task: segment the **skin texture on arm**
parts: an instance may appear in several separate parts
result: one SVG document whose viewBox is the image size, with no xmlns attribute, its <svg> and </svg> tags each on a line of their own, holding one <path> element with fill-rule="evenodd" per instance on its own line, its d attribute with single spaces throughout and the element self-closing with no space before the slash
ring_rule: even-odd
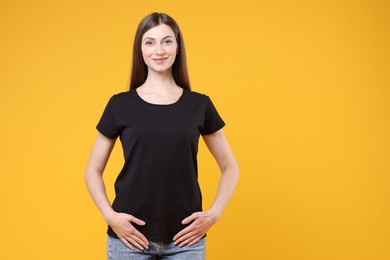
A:
<svg viewBox="0 0 390 260">
<path fill-rule="evenodd" d="M 183 224 L 191 223 L 191 224 L 179 232 L 173 239 L 175 244 L 180 246 L 196 244 L 206 233 L 220 218 L 224 209 L 233 193 L 238 181 L 239 173 L 239 168 L 228 142 L 222 130 L 222 129 L 212 134 L 203 136 L 203 138 L 208 148 L 215 159 L 221 171 L 221 177 L 220 179 L 217 193 L 212 205 L 209 210 L 201 212 L 196 212 L 182 221 Z"/>
<path fill-rule="evenodd" d="M 134 250 L 134 245 L 141 250 L 148 248 L 149 242 L 140 232 L 135 229 L 131 222 L 133 222 L 139 225 L 145 225 L 145 222 L 131 215 L 123 213 L 118 213 L 113 210 L 108 199 L 103 179 L 103 173 L 111 153 L 116 141 L 116 139 L 109 138 L 100 133 L 98 133 L 89 159 L 86 168 L 84 175 L 85 181 L 89 192 L 93 200 L 107 223 L 114 231 L 122 242 L 131 249 Z"/>
</svg>

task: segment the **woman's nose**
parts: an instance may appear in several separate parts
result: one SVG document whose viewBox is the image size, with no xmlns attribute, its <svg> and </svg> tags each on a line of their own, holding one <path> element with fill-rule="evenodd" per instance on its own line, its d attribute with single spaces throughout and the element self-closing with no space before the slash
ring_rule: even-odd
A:
<svg viewBox="0 0 390 260">
<path fill-rule="evenodd" d="M 159 55 L 164 54 L 164 48 L 161 44 L 157 44 L 156 47 L 156 54 L 161 54 Z"/>
</svg>

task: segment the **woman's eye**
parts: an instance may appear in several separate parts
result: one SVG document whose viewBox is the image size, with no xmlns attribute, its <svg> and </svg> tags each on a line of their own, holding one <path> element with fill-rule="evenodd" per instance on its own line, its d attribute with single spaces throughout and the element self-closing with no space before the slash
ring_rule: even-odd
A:
<svg viewBox="0 0 390 260">
<path fill-rule="evenodd" d="M 147 41 L 146 40 L 145 45 L 150 46 L 154 44 L 155 43 L 151 41 Z"/>
<path fill-rule="evenodd" d="M 166 45 L 169 45 L 173 43 L 173 41 L 171 40 L 168 40 L 164 41 L 165 46 Z"/>
</svg>

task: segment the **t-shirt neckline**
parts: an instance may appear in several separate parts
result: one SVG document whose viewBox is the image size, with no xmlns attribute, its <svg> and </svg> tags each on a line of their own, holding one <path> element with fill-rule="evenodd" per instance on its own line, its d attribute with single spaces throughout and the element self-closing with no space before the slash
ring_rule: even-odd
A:
<svg viewBox="0 0 390 260">
<path fill-rule="evenodd" d="M 138 93 L 136 88 L 135 87 L 134 91 L 137 98 L 139 100 L 143 103 L 153 106 L 157 106 L 164 107 L 172 106 L 177 104 L 182 100 L 185 95 L 187 91 L 186 89 L 183 89 L 183 91 L 179 98 L 175 102 L 167 104 L 161 104 L 151 103 L 143 99 Z"/>
</svg>

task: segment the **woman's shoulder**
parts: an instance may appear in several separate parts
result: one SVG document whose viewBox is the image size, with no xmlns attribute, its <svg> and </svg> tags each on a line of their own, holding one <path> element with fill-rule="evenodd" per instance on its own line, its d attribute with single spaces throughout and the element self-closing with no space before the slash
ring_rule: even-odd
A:
<svg viewBox="0 0 390 260">
<path fill-rule="evenodd" d="M 111 95 L 114 97 L 117 98 L 122 98 L 127 97 L 131 94 L 132 90 L 129 90 L 125 91 L 117 92 Z"/>
<path fill-rule="evenodd" d="M 112 108 L 110 109 L 115 109 L 119 107 L 123 107 L 127 105 L 128 104 L 135 103 L 130 99 L 133 99 L 132 96 L 131 90 L 128 91 L 116 92 L 110 95 L 108 99 L 108 103 L 107 105 Z"/>
<path fill-rule="evenodd" d="M 210 96 L 205 93 L 194 91 L 190 90 L 192 91 L 188 91 L 190 96 L 192 100 L 199 102 L 201 102 L 203 104 L 207 104 L 212 103 Z"/>
<path fill-rule="evenodd" d="M 132 90 L 126 90 L 128 91 L 123 91 L 114 93 L 112 94 L 110 99 L 115 102 L 120 102 L 127 101 L 133 95 Z"/>
<path fill-rule="evenodd" d="M 187 92 L 190 94 L 188 95 L 195 99 L 204 100 L 208 98 L 208 97 L 209 96 L 204 93 L 199 92 L 191 90 Z"/>
</svg>

